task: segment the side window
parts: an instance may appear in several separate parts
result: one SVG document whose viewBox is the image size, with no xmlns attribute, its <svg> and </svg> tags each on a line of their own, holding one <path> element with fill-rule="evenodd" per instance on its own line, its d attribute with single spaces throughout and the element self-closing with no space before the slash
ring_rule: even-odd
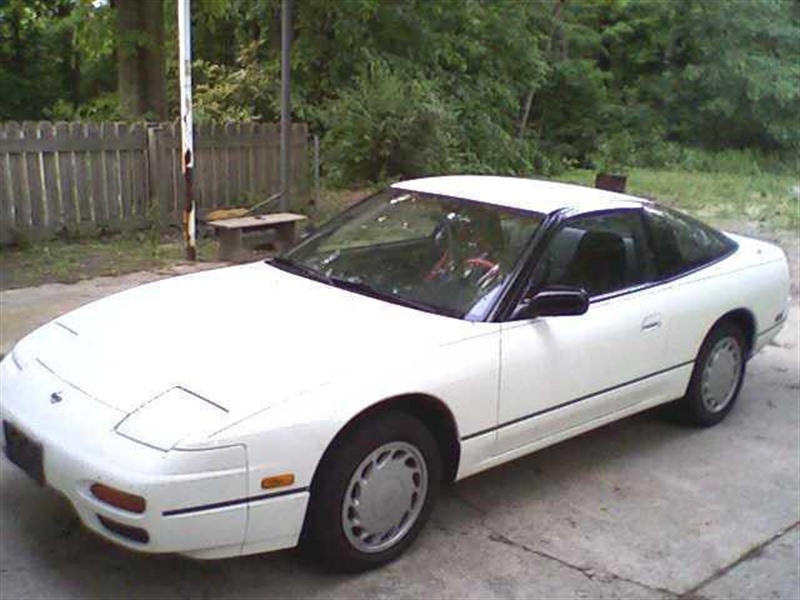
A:
<svg viewBox="0 0 800 600">
<path fill-rule="evenodd" d="M 718 232 L 703 224 L 673 211 L 659 207 L 648 207 L 646 210 L 648 222 L 652 236 L 653 256 L 660 276 L 666 278 L 711 262 L 727 253 L 732 247 L 732 243 Z"/>
<path fill-rule="evenodd" d="M 539 290 L 549 286 L 560 285 L 584 288 L 590 296 L 597 296 L 641 284 L 650 280 L 649 266 L 646 260 L 647 255 L 644 228 L 639 211 L 630 210 L 622 212 L 576 218 L 567 222 L 553 237 L 534 272 L 534 284 Z"/>
</svg>

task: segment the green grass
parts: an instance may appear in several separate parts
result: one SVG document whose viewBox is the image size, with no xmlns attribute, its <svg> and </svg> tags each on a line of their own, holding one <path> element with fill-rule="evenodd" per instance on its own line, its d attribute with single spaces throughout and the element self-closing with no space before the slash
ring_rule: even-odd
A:
<svg viewBox="0 0 800 600">
<path fill-rule="evenodd" d="M 680 170 L 663 170 L 636 168 L 628 172 L 627 191 L 634 195 L 648 198 L 686 211 L 704 220 L 724 220 L 733 219 L 760 222 L 775 228 L 797 230 L 800 226 L 800 200 L 796 192 L 791 191 L 793 186 L 800 186 L 800 174 L 794 177 L 769 174 L 742 175 L 733 173 L 717 172 L 711 173 Z M 592 186 L 594 182 L 595 172 L 587 170 L 572 170 L 561 175 L 558 180 Z"/>
<path fill-rule="evenodd" d="M 110 235 L 101 238 L 72 240 L 54 240 L 32 243 L 20 248 L 7 248 L 0 250 L 0 289 L 18 288 L 52 282 L 68 283 L 91 277 L 102 276 L 112 276 L 136 271 L 157 269 L 182 260 L 184 256 L 183 242 L 178 235 L 169 235 L 154 239 L 152 232 L 140 232 L 133 234 Z M 197 248 L 199 260 L 213 260 L 216 255 L 216 241 L 200 238 Z"/>
</svg>

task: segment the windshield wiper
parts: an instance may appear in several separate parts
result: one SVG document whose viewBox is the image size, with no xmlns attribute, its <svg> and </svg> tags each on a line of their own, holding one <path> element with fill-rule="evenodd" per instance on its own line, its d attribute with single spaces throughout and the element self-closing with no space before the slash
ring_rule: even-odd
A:
<svg viewBox="0 0 800 600">
<path fill-rule="evenodd" d="M 372 296 L 382 296 L 385 294 L 372 286 L 364 282 L 335 276 L 330 276 L 327 280 L 332 285 L 340 288 L 358 292 Z"/>
<path fill-rule="evenodd" d="M 459 318 L 463 317 L 463 313 L 449 308 L 431 305 L 426 303 L 380 290 L 364 282 L 335 276 L 328 276 L 302 263 L 293 261 L 285 257 L 277 256 L 265 262 L 283 270 L 319 281 L 338 288 L 347 290 L 364 295 L 430 313 L 442 314 Z"/>
<path fill-rule="evenodd" d="M 302 263 L 293 261 L 287 258 L 281 256 L 277 256 L 265 262 L 286 271 L 313 279 L 325 283 L 332 284 L 331 280 L 324 274 Z"/>
<path fill-rule="evenodd" d="M 398 295 L 378 289 L 365 282 L 333 276 L 328 278 L 329 284 L 339 288 L 348 290 L 382 300 L 430 313 L 444 314 L 459 317 L 464 316 L 460 312 L 443 307 L 435 306 L 403 296 Z"/>
</svg>

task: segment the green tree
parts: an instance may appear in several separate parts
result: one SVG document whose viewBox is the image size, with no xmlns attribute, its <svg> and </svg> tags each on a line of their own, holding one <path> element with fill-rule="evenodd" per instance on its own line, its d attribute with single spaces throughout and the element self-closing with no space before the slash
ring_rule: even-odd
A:
<svg viewBox="0 0 800 600">
<path fill-rule="evenodd" d="M 683 141 L 699 143 L 714 149 L 755 146 L 769 149 L 792 148 L 800 151 L 800 15 L 800 3 L 793 0 L 728 0 L 724 2 L 685 1 L 677 15 L 675 60 L 664 74 L 666 115 L 675 136 Z"/>
</svg>

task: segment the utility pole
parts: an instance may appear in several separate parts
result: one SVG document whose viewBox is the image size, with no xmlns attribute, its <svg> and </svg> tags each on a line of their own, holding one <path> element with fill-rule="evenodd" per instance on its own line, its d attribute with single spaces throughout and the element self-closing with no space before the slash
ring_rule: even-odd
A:
<svg viewBox="0 0 800 600">
<path fill-rule="evenodd" d="M 193 177 L 194 159 L 193 136 L 191 61 L 191 9 L 190 0 L 178 0 L 179 71 L 181 127 L 181 147 L 182 165 L 185 189 L 183 220 L 183 229 L 186 259 L 192 261 L 196 260 L 196 218 L 193 191 Z"/>
<path fill-rule="evenodd" d="M 287 211 L 291 205 L 291 114 L 291 85 L 290 76 L 291 28 L 291 0 L 282 0 L 281 17 L 281 28 L 282 32 L 281 45 L 281 84 L 282 88 L 281 103 L 281 137 L 280 160 L 281 194 L 280 207 L 283 212 Z"/>
</svg>

